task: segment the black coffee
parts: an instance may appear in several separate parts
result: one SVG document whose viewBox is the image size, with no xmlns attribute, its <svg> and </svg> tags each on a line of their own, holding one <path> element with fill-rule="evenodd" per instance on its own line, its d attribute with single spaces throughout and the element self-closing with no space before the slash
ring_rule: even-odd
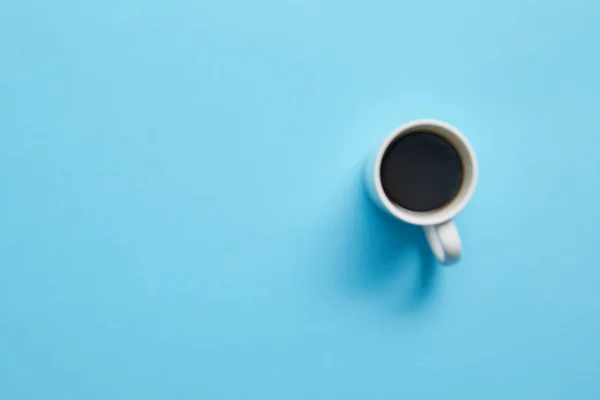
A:
<svg viewBox="0 0 600 400">
<path fill-rule="evenodd" d="M 409 210 L 421 212 L 430 211 L 440 208 L 451 202 L 457 194 L 461 186 L 463 177 L 463 166 L 459 155 L 455 148 L 447 141 L 436 134 L 424 131 L 411 133 L 400 137 L 389 146 L 383 157 L 381 167 L 381 179 L 384 192 L 391 201 L 401 207 Z"/>
</svg>

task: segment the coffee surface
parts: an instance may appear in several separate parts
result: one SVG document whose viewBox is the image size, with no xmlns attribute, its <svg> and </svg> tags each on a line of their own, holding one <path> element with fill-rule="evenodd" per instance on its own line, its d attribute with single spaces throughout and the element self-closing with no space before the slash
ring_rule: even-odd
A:
<svg viewBox="0 0 600 400">
<path fill-rule="evenodd" d="M 452 201 L 456 196 L 462 184 L 463 176 L 463 167 L 460 156 L 454 147 L 446 140 L 437 134 L 429 132 L 414 132 L 400 137 L 389 146 L 383 157 L 381 167 L 381 178 L 383 189 L 386 195 L 392 202 L 401 207 L 412 211 L 423 212 L 435 210 L 443 207 Z"/>
</svg>

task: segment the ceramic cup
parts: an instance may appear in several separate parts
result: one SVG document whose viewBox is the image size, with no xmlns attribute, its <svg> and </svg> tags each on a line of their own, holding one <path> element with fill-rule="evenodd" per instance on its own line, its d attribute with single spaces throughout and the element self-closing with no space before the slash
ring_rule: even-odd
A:
<svg viewBox="0 0 600 400">
<path fill-rule="evenodd" d="M 430 246 L 437 259 L 443 264 L 452 264 L 460 258 L 461 252 L 461 242 L 459 234 L 453 219 L 467 204 L 471 198 L 475 188 L 478 177 L 477 163 L 475 154 L 469 142 L 459 130 L 447 123 L 436 120 L 416 120 L 401 126 L 392 132 L 370 156 L 366 164 L 365 178 L 366 188 L 371 198 L 382 210 L 398 220 L 423 227 Z M 438 209 L 424 212 L 419 212 L 405 209 L 391 201 L 386 195 L 382 186 L 381 173 L 381 166 L 383 157 L 391 144 L 400 137 L 415 132 L 422 132 L 426 131 L 439 135 L 452 145 L 459 155 L 462 163 L 463 175 L 462 184 L 453 200 Z"/>
</svg>

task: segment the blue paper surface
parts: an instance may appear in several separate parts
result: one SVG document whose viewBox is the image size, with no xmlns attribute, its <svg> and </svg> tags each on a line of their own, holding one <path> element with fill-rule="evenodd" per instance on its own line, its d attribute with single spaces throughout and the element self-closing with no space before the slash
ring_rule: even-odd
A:
<svg viewBox="0 0 600 400">
<path fill-rule="evenodd" d="M 597 0 L 501 1 L 271 1 L 111 0 L 103 1 L 31 0 L 0 3 L 0 398 L 8 400 L 43 399 L 348 399 L 592 399 L 600 397 L 600 269 L 598 264 L 600 105 L 600 4 Z M 434 263 L 419 228 L 394 223 L 374 211 L 361 192 L 360 169 L 364 156 L 397 126 L 416 118 L 438 118 L 457 126 L 470 140 L 479 158 L 480 182 L 472 201 L 457 219 L 465 254 L 458 266 L 445 269 Z"/>
</svg>

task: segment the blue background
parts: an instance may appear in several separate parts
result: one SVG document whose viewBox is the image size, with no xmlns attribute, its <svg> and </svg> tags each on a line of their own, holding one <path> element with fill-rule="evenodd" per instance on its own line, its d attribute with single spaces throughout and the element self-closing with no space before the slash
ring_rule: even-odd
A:
<svg viewBox="0 0 600 400">
<path fill-rule="evenodd" d="M 600 4 L 597 0 L 551 1 L 375 1 L 361 2 L 303 0 L 275 1 L 110 0 L 102 1 L 4 1 L 0 6 L 0 399 L 439 399 L 591 399 L 600 397 L 600 306 L 598 257 L 599 194 Z M 480 159 L 480 182 L 472 202 L 456 220 L 463 237 L 464 258 L 456 268 L 442 269 L 433 261 L 418 228 L 391 222 L 373 210 L 362 194 L 359 170 L 365 155 L 398 124 L 424 117 L 444 119 L 468 135 Z"/>
</svg>

